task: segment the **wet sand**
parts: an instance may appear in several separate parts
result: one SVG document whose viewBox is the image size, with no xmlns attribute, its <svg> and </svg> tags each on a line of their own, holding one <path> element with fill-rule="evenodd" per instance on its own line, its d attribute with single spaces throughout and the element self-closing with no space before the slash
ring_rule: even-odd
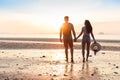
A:
<svg viewBox="0 0 120 80">
<path fill-rule="evenodd" d="M 64 49 L 63 43 L 60 42 L 58 38 L 0 38 L 0 49 Z M 102 50 L 113 51 L 120 51 L 120 40 L 97 40 L 97 42 L 101 44 L 102 48 Z M 78 42 L 74 42 L 74 49 L 81 49 L 81 39 L 80 39 L 78 40 L 76 41 Z"/>
<path fill-rule="evenodd" d="M 65 60 L 64 50 L 62 49 L 43 49 L 45 50 L 37 49 L 1 49 L 0 52 L 0 80 L 119 80 L 120 78 L 120 52 L 118 51 L 99 51 L 95 57 L 92 51 L 91 51 L 90 55 L 89 60 L 88 62 L 82 63 L 82 59 L 81 50 L 74 49 L 74 64 L 70 63 L 70 54 L 69 57 L 69 63 L 66 63 Z"/>
</svg>

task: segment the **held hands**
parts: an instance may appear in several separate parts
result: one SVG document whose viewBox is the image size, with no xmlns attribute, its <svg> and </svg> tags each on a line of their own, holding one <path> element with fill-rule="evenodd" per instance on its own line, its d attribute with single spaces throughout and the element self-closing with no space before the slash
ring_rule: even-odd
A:
<svg viewBox="0 0 120 80">
<path fill-rule="evenodd" d="M 74 42 L 77 42 L 77 38 L 74 38 Z"/>
</svg>

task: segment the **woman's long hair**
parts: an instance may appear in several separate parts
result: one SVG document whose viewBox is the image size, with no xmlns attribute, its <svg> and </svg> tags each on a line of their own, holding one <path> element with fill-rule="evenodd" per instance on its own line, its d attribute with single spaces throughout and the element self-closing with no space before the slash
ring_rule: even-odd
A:
<svg viewBox="0 0 120 80">
<path fill-rule="evenodd" d="M 85 20 L 85 24 L 86 28 L 88 34 L 92 32 L 92 27 L 90 22 L 88 21 L 90 20 Z"/>
</svg>

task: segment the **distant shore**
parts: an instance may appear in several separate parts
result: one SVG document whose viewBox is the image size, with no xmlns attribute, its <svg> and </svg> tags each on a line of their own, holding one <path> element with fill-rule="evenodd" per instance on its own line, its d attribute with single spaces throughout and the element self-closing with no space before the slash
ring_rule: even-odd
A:
<svg viewBox="0 0 120 80">
<path fill-rule="evenodd" d="M 0 38 L 0 49 L 64 49 L 64 46 L 61 44 L 64 44 L 60 42 L 58 38 Z M 97 40 L 97 42 L 99 42 L 102 46 L 102 50 L 116 51 L 120 51 L 120 45 L 119 47 L 120 41 L 120 40 Z M 78 41 L 74 43 L 74 48 L 77 49 L 81 49 L 81 39 L 78 40 Z M 105 44 L 109 44 L 110 45 L 105 45 Z M 118 46 L 115 45 L 117 44 Z"/>
<path fill-rule="evenodd" d="M 61 41 L 57 38 L 0 38 L 0 40 L 6 40 L 19 41 L 38 41 L 51 42 L 59 42 Z M 116 43 L 116 42 L 120 43 L 120 40 L 113 40 L 115 39 L 111 40 L 107 40 L 97 39 L 98 42 L 111 42 Z M 77 42 L 81 42 L 81 39 L 78 39 Z"/>
</svg>

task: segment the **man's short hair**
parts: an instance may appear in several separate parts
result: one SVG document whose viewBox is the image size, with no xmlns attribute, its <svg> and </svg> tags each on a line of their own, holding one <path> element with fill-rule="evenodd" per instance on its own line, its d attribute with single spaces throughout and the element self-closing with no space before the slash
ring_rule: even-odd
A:
<svg viewBox="0 0 120 80">
<path fill-rule="evenodd" d="M 65 15 L 64 19 L 68 19 L 70 17 L 66 16 Z"/>
</svg>

